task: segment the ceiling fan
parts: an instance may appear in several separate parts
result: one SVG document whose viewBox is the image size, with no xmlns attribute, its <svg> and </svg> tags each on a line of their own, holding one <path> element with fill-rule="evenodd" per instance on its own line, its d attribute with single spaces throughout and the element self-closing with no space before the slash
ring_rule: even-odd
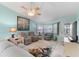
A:
<svg viewBox="0 0 79 59">
<path fill-rule="evenodd" d="M 25 7 L 27 6 L 22 6 L 22 9 L 24 9 L 28 16 L 36 16 L 41 15 L 40 9 L 40 5 L 32 3 L 31 2 L 31 6 Z"/>
</svg>

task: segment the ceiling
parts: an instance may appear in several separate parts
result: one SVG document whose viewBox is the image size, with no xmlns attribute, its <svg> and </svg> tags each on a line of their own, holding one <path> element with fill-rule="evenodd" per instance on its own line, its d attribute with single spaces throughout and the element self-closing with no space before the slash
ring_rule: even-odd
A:
<svg viewBox="0 0 79 59">
<path fill-rule="evenodd" d="M 24 11 L 26 11 L 20 7 L 22 6 L 26 6 L 27 8 L 30 4 L 30 2 L 18 2 L 10 3 L 12 2 L 8 3 L 10 2 L 4 3 L 6 2 L 2 3 L 0 3 L 7 7 L 25 16 L 29 18 L 34 21 L 41 23 L 47 23 L 45 24 L 50 23 L 54 22 L 53 21 L 58 19 L 59 17 L 72 16 L 76 15 L 79 9 L 79 3 L 75 2 L 42 2 L 36 3 L 35 1 L 35 3 L 40 5 L 41 13 L 41 15 L 33 17 L 28 17 Z"/>
</svg>

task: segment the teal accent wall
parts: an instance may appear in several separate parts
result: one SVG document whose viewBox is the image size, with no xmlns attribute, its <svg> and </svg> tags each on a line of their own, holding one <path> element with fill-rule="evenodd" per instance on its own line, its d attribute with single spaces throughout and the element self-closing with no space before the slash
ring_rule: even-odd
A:
<svg viewBox="0 0 79 59">
<path fill-rule="evenodd" d="M 0 5 L 0 39 L 6 39 L 10 37 L 11 35 L 11 33 L 9 31 L 10 27 L 17 27 L 17 16 L 22 16 L 22 15 L 14 11 L 13 11 L 6 7 L 2 5 Z M 25 32 L 28 33 L 26 32 L 32 31 L 36 31 L 36 23 L 32 21 L 30 21 L 30 30 L 28 31 L 23 31 Z M 20 31 L 18 31 L 14 34 L 16 34 Z"/>
</svg>

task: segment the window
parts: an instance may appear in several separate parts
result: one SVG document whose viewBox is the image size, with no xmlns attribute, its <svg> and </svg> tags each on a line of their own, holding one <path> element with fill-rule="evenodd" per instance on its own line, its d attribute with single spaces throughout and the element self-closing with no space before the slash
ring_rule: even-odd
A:
<svg viewBox="0 0 79 59">
<path fill-rule="evenodd" d="M 44 33 L 52 33 L 52 25 L 44 25 Z"/>
<path fill-rule="evenodd" d="M 41 32 L 40 33 L 42 34 L 44 29 L 43 30 L 43 25 L 37 25 L 37 33 Z"/>
<path fill-rule="evenodd" d="M 39 33 L 43 34 L 48 33 L 52 33 L 52 25 L 37 25 L 37 33 L 41 32 Z"/>
<path fill-rule="evenodd" d="M 53 33 L 59 35 L 59 23 L 54 23 L 56 24 L 51 25 L 53 24 L 49 25 L 37 25 L 37 33 L 39 34 L 40 31 L 40 34 Z"/>
</svg>

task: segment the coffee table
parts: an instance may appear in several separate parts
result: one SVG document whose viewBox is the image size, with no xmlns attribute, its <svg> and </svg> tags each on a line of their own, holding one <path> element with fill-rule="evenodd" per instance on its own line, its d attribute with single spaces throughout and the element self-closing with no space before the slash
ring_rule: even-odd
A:
<svg viewBox="0 0 79 59">
<path fill-rule="evenodd" d="M 37 49 L 33 48 L 35 49 L 29 49 L 29 52 L 36 57 L 49 57 L 51 50 L 51 48 L 35 48 Z"/>
</svg>

